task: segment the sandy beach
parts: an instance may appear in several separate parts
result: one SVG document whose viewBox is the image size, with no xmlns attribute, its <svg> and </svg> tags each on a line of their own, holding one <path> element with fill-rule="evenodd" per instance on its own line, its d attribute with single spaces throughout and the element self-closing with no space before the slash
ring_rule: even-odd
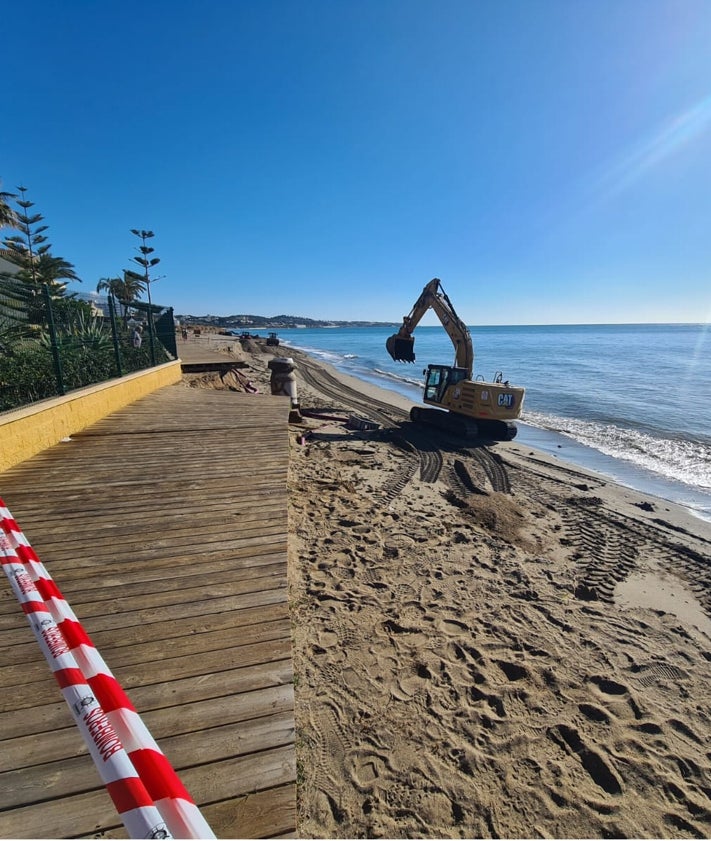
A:
<svg viewBox="0 0 711 841">
<path fill-rule="evenodd" d="M 297 737 L 299 834 L 303 837 L 645 837 L 704 838 L 711 836 L 711 707 L 711 525 L 669 502 L 640 494 L 514 441 L 489 445 L 428 433 L 410 423 L 406 399 L 347 377 L 290 348 L 296 364 L 303 423 L 290 425 L 290 597 L 293 626 Z M 261 342 L 204 337 L 233 355 L 239 374 L 191 376 L 192 386 L 269 389 L 268 353 Z M 364 418 L 378 428 L 362 429 Z"/>
</svg>

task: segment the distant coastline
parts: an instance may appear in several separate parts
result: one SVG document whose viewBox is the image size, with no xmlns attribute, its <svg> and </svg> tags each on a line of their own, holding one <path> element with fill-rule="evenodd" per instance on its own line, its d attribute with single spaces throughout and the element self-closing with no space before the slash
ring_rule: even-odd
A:
<svg viewBox="0 0 711 841">
<path fill-rule="evenodd" d="M 303 317 L 282 315 L 270 317 L 251 315 L 234 315 L 226 316 L 175 314 L 176 321 L 183 324 L 220 329 L 246 331 L 253 329 L 268 329 L 272 330 L 291 329 L 370 327 L 392 327 L 399 328 L 403 321 L 376 321 L 322 320 Z M 692 322 L 574 322 L 517 324 L 481 324 L 469 323 L 468 326 L 478 331 L 489 330 L 532 328 L 563 330 L 570 328 L 607 329 L 649 327 L 708 327 L 705 321 Z M 438 327 L 436 323 L 427 326 Z"/>
<path fill-rule="evenodd" d="M 286 315 L 279 315 L 271 317 L 252 315 L 234 315 L 226 316 L 175 314 L 176 320 L 183 324 L 211 327 L 220 329 L 233 330 L 269 329 L 273 330 L 294 329 L 310 329 L 322 327 L 331 328 L 356 327 L 398 327 L 399 323 L 391 322 L 327 320 L 322 320 Z"/>
</svg>

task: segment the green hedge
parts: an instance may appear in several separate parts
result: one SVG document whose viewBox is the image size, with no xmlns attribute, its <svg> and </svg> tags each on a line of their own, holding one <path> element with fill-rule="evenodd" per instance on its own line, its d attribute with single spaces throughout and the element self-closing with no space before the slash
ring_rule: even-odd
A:
<svg viewBox="0 0 711 841">
<path fill-rule="evenodd" d="M 30 340 L 15 346 L 11 354 L 3 354 L 0 358 L 0 411 L 6 411 L 59 395 L 52 351 L 45 342 L 38 340 Z M 60 350 L 64 387 L 66 392 L 112 379 L 118 376 L 113 345 L 110 341 L 85 342 L 75 336 L 67 336 L 60 341 Z M 121 368 L 123 374 L 151 367 L 150 349 L 146 338 L 140 348 L 134 348 L 127 337 L 122 335 L 120 343 Z M 155 342 L 156 363 L 160 364 L 171 360 L 161 343 Z"/>
</svg>

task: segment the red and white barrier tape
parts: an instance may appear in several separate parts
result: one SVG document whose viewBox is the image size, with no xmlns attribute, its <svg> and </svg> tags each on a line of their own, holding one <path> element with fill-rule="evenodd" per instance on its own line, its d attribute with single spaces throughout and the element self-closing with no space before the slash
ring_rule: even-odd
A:
<svg viewBox="0 0 711 841">
<path fill-rule="evenodd" d="M 212 831 L 167 759 L 151 736 L 132 704 L 106 664 L 2 500 L 0 499 L 0 556 L 6 573 L 87 743 L 101 775 L 131 837 L 215 838 Z M 104 766 L 111 767 L 108 780 L 101 772 Z M 141 817 L 137 824 L 133 818 L 136 811 Z M 153 811 L 144 815 L 143 810 L 149 808 Z"/>
</svg>

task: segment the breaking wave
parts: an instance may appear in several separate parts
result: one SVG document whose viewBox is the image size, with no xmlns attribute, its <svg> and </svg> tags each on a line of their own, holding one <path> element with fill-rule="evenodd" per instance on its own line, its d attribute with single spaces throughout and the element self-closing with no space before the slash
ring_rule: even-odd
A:
<svg viewBox="0 0 711 841">
<path fill-rule="evenodd" d="M 632 463 L 637 466 L 690 486 L 711 489 L 711 444 L 699 440 L 679 439 L 653 435 L 643 431 L 600 422 L 545 414 L 533 411 L 524 413 L 522 420 L 540 428 L 565 435 L 606 455 Z"/>
</svg>

